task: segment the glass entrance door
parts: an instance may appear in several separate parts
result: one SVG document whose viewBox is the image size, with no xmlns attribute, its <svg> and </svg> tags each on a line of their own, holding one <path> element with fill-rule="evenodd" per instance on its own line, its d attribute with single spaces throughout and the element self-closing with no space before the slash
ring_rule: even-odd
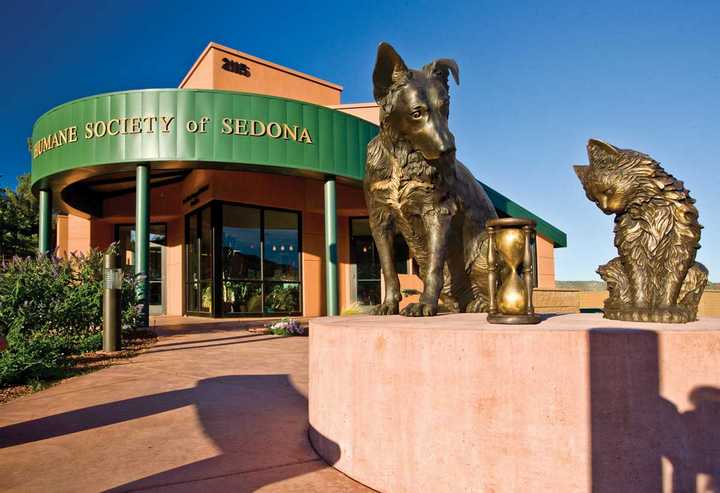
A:
<svg viewBox="0 0 720 493">
<path fill-rule="evenodd" d="M 265 209 L 250 206 L 222 204 L 222 258 L 221 262 L 222 276 L 222 314 L 232 316 L 262 314 L 268 315 L 301 313 L 300 238 L 300 216 L 297 212 Z"/>
<path fill-rule="evenodd" d="M 165 314 L 166 299 L 165 284 L 165 265 L 167 230 L 166 224 L 150 224 L 150 240 L 148 274 L 149 286 L 149 311 L 151 315 Z M 116 240 L 119 244 L 120 261 L 122 269 L 134 274 L 136 233 L 134 225 L 119 225 L 116 229 Z"/>
<path fill-rule="evenodd" d="M 186 276 L 185 280 L 186 306 L 186 312 L 209 315 L 213 311 L 213 231 L 211 206 L 208 205 L 186 216 L 186 239 L 185 243 L 186 261 Z"/>
<path fill-rule="evenodd" d="M 298 212 L 264 208 L 254 206 L 214 202 L 186 215 L 185 268 L 186 313 L 199 315 L 228 316 L 279 315 L 296 315 L 302 313 L 301 286 L 301 243 L 300 216 Z"/>
</svg>

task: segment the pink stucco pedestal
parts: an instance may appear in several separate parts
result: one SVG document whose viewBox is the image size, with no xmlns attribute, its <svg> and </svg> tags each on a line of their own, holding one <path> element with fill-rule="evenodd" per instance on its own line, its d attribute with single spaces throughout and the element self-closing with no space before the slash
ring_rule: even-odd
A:
<svg viewBox="0 0 720 493">
<path fill-rule="evenodd" d="M 318 453 L 336 468 L 365 485 L 384 492 L 545 492 L 696 491 L 695 487 L 720 476 L 720 319 L 706 319 L 685 325 L 643 324 L 603 320 L 599 314 L 573 314 L 552 317 L 535 326 L 504 326 L 487 324 L 485 315 L 461 314 L 422 318 L 356 316 L 314 319 L 310 323 L 309 375 L 310 438 Z"/>
</svg>

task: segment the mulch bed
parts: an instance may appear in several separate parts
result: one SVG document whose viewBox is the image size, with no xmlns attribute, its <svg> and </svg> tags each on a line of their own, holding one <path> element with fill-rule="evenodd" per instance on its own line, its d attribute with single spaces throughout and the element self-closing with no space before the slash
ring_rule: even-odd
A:
<svg viewBox="0 0 720 493">
<path fill-rule="evenodd" d="M 36 392 L 57 384 L 65 379 L 94 371 L 123 362 L 129 358 L 135 356 L 154 345 L 158 339 L 154 332 L 147 330 L 140 330 L 133 333 L 131 337 L 122 340 L 123 350 L 111 353 L 95 352 L 71 356 L 71 366 L 64 370 L 63 378 L 51 381 L 44 381 L 34 385 L 22 385 L 0 388 L 0 403 L 7 402 L 16 398 Z"/>
</svg>

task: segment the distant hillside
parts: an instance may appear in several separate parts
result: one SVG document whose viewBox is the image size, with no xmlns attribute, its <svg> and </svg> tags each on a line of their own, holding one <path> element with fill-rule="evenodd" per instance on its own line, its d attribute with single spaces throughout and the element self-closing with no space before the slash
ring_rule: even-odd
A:
<svg viewBox="0 0 720 493">
<path fill-rule="evenodd" d="M 556 287 L 559 289 L 570 289 L 582 291 L 602 291 L 606 289 L 606 284 L 602 281 L 556 281 Z M 708 290 L 720 290 L 720 283 L 709 282 L 706 288 Z"/>
<path fill-rule="evenodd" d="M 556 281 L 556 287 L 559 289 L 570 289 L 582 291 L 602 291 L 606 289 L 606 284 L 602 281 Z"/>
</svg>

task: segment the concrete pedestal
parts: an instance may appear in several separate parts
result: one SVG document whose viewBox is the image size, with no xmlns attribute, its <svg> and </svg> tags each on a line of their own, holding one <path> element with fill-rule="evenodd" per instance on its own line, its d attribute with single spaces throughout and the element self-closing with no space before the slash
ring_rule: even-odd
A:
<svg viewBox="0 0 720 493">
<path fill-rule="evenodd" d="M 323 458 L 350 477 L 370 487 L 385 492 L 487 492 L 552 491 L 557 492 L 694 491 L 714 476 L 720 482 L 720 319 L 706 319 L 686 325 L 644 324 L 603 320 L 599 314 L 573 314 L 552 317 L 535 326 L 503 326 L 487 324 L 485 315 L 461 314 L 424 318 L 359 316 L 315 319 L 310 322 L 309 379 L 310 440 Z"/>
</svg>

